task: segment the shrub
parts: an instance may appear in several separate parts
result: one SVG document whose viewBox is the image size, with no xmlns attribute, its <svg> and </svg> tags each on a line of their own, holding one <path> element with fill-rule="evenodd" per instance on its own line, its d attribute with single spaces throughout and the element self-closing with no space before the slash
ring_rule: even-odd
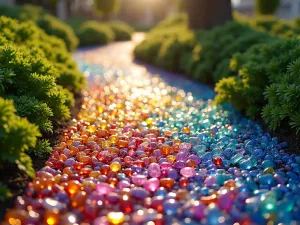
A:
<svg viewBox="0 0 300 225">
<path fill-rule="evenodd" d="M 6 6 L 0 6 L 0 15 L 13 18 L 22 21 L 33 21 L 42 29 L 48 34 L 59 38 L 63 40 L 68 50 L 71 51 L 75 49 L 78 45 L 78 39 L 75 34 L 71 27 L 62 21 L 52 16 L 46 12 L 43 8 L 35 6 L 28 4 L 23 5 L 25 6 L 16 6 L 12 7 Z"/>
<path fill-rule="evenodd" d="M 4 42 L 22 46 L 26 46 L 37 56 L 43 59 L 48 59 L 50 64 L 58 70 L 54 71 L 53 69 L 49 72 L 57 74 L 53 76 L 55 76 L 58 81 L 58 83 L 73 92 L 77 92 L 81 90 L 85 84 L 85 80 L 82 74 L 77 71 L 76 65 L 68 51 L 66 49 L 62 41 L 54 37 L 48 35 L 41 30 L 37 27 L 31 22 L 16 23 L 17 21 L 2 17 L 0 20 L 0 32 L 5 38 Z M 63 82 L 65 76 L 71 77 L 73 82 L 67 84 Z"/>
<path fill-rule="evenodd" d="M 82 74 L 78 72 L 75 64 L 62 41 L 54 36 L 50 36 L 31 22 L 26 22 L 18 23 L 16 20 L 0 17 L 0 95 L 6 98 L 14 100 L 17 115 L 27 118 L 31 122 L 37 125 L 43 134 L 50 133 L 53 131 L 53 121 L 58 122 L 70 118 L 70 108 L 74 106 L 74 97 L 73 93 L 79 92 L 83 87 L 85 80 Z M 38 156 L 43 155 L 51 150 L 48 140 L 39 140 L 37 146 L 30 148 L 30 154 Z"/>
<path fill-rule="evenodd" d="M 68 50 L 71 51 L 75 49 L 78 45 L 79 41 L 72 29 L 71 27 L 52 16 L 46 14 L 37 20 L 37 25 L 44 30 L 47 34 L 55 36 L 62 39 L 65 43 Z"/>
<path fill-rule="evenodd" d="M 208 31 L 201 31 L 193 32 L 187 28 L 186 20 L 183 14 L 166 20 L 153 29 L 147 36 L 145 40 L 136 47 L 134 51 L 136 58 L 169 70 L 183 72 L 191 76 L 196 80 L 203 82 L 212 84 L 222 78 L 230 75 L 229 64 L 232 55 L 237 52 L 244 52 L 251 46 L 259 43 L 263 43 L 271 41 L 275 39 L 266 33 L 253 30 L 247 25 L 234 22 L 230 22 L 224 25 Z"/>
<path fill-rule="evenodd" d="M 131 40 L 132 33 L 134 32 L 133 28 L 128 25 L 127 24 L 120 21 L 113 21 L 108 23 L 109 27 L 111 28 L 114 33 L 115 37 L 115 41 L 122 41 Z"/>
<path fill-rule="evenodd" d="M 15 113 L 15 109 L 12 101 L 0 98 L 0 132 L 1 136 L 0 143 L 0 158 L 1 166 L 5 165 L 5 162 L 13 163 L 17 164 L 19 169 L 25 172 L 32 177 L 34 176 L 34 171 L 30 157 L 24 152 L 31 147 L 35 147 L 37 139 L 40 135 L 38 127 L 34 125 L 29 123 L 27 119 L 18 117 Z"/>
<path fill-rule="evenodd" d="M 255 3 L 256 12 L 259 14 L 265 15 L 269 15 L 275 13 L 280 4 L 280 0 L 256 0 Z"/>
<path fill-rule="evenodd" d="M 243 54 L 236 54 L 231 61 L 232 77 L 222 79 L 216 86 L 217 95 L 215 101 L 217 103 L 222 103 L 228 101 L 240 110 L 244 111 L 249 116 L 253 117 L 258 115 L 263 108 L 262 116 L 269 125 L 270 129 L 274 129 L 281 125 L 285 125 L 287 121 L 291 126 L 299 131 L 299 115 L 300 83 L 299 72 L 300 64 L 299 60 L 300 54 L 300 41 L 296 39 L 279 40 L 271 44 L 258 45 L 251 48 Z"/>
<path fill-rule="evenodd" d="M 80 43 L 81 46 L 102 45 L 106 44 L 114 40 L 114 34 L 112 30 L 108 25 L 96 22 L 97 21 L 87 21 L 81 25 L 77 33 Z"/>
<path fill-rule="evenodd" d="M 246 20 L 244 21 L 253 28 L 258 30 L 267 32 L 274 36 L 277 36 L 285 38 L 289 38 L 300 34 L 300 28 L 296 26 L 291 23 L 291 22 L 283 20 L 273 16 L 258 16 L 252 19 Z"/>
<path fill-rule="evenodd" d="M 265 33 L 255 31 L 247 26 L 236 22 L 230 22 L 222 26 L 215 28 L 210 31 L 201 31 L 197 33 L 198 40 L 193 52 L 185 56 L 188 58 L 184 60 L 189 63 L 183 63 L 184 67 L 182 68 L 187 74 L 191 74 L 194 79 L 207 83 L 215 83 L 223 77 L 227 77 L 230 75 L 229 70 L 229 63 L 232 56 L 237 52 L 245 52 L 249 47 L 259 43 L 263 43 L 271 41 L 274 39 Z"/>
<path fill-rule="evenodd" d="M 21 95 L 23 96 L 9 96 L 8 98 L 13 100 L 18 115 L 22 117 L 26 117 L 29 121 L 37 125 L 42 132 L 52 132 L 53 127 L 50 118 L 53 117 L 53 113 L 51 109 L 49 108 L 47 104 L 38 100 L 34 97 L 26 95 Z"/>
<path fill-rule="evenodd" d="M 6 200 L 8 198 L 12 197 L 12 193 L 10 191 L 7 187 L 7 186 L 1 183 L 0 184 L 0 202 Z"/>
<path fill-rule="evenodd" d="M 187 28 L 187 24 L 186 17 L 181 14 L 177 16 L 174 16 L 166 20 L 159 24 L 147 35 L 146 39 L 136 46 L 134 53 L 136 58 L 144 61 L 172 71 L 178 71 L 180 68 L 180 64 L 182 56 L 187 52 L 191 51 L 195 44 L 195 36 L 193 32 Z"/>
</svg>

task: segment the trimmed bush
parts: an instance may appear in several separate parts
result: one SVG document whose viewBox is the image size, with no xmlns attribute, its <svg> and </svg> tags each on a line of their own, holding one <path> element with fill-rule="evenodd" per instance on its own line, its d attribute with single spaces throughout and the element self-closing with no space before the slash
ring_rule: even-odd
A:
<svg viewBox="0 0 300 225">
<path fill-rule="evenodd" d="M 147 35 L 146 39 L 136 46 L 134 53 L 136 58 L 144 61 L 172 71 L 178 71 L 180 68 L 180 64 L 182 56 L 187 52 L 191 52 L 195 44 L 195 36 L 193 32 L 187 28 L 187 22 L 186 17 L 180 14 L 180 15 L 172 17 L 166 20 L 159 24 L 151 31 Z"/>
<path fill-rule="evenodd" d="M 230 22 L 224 25 L 208 31 L 201 31 L 193 32 L 187 28 L 187 21 L 183 14 L 166 20 L 153 29 L 147 36 L 145 40 L 136 47 L 134 52 L 136 57 L 144 61 L 175 72 L 184 72 L 195 79 L 205 83 L 213 84 L 222 78 L 230 76 L 229 63 L 232 56 L 237 52 L 244 52 L 251 46 L 261 43 L 265 43 L 277 39 L 264 32 L 255 31 L 247 25 L 234 22 Z"/>
<path fill-rule="evenodd" d="M 280 0 L 256 0 L 255 3 L 256 12 L 259 14 L 266 15 L 270 15 L 274 13 L 275 13 L 280 4 Z"/>
<path fill-rule="evenodd" d="M 87 21 L 81 25 L 77 33 L 78 37 L 80 41 L 80 45 L 82 46 L 103 45 L 107 44 L 115 39 L 115 36 L 112 30 L 108 25 L 94 21 Z"/>
<path fill-rule="evenodd" d="M 85 84 L 85 80 L 82 74 L 78 70 L 74 61 L 61 40 L 52 36 L 50 36 L 45 33 L 31 22 L 27 22 L 19 23 L 15 20 L 10 19 L 2 17 L 0 21 L 0 32 L 5 39 L 4 44 L 5 42 L 12 43 L 19 46 L 27 46 L 36 56 L 40 56 L 40 58 L 45 59 L 47 58 L 48 63 L 52 64 L 55 69 L 48 71 L 56 74 L 55 76 L 59 84 L 73 92 L 78 92 L 83 88 Z M 66 84 L 64 80 L 66 76 L 73 82 Z"/>
<path fill-rule="evenodd" d="M 19 169 L 23 171 L 33 178 L 34 174 L 34 171 L 30 157 L 25 153 L 28 149 L 36 145 L 37 139 L 40 135 L 38 127 L 34 125 L 29 123 L 27 119 L 18 117 L 15 113 L 16 111 L 13 105 L 13 102 L 9 100 L 5 100 L 2 98 L 0 98 L 0 132 L 1 136 L 0 143 L 0 165 L 3 166 L 8 162 L 11 163 L 16 163 Z M 2 186 L 2 193 L 4 190 L 7 194 L 7 190 Z"/>
<path fill-rule="evenodd" d="M 234 22 L 229 22 L 229 23 L 211 30 L 212 31 L 199 31 L 197 34 L 197 44 L 194 49 L 193 52 L 185 56 L 182 70 L 191 75 L 193 78 L 202 82 L 213 84 L 222 78 L 230 76 L 229 63 L 232 56 L 237 52 L 245 52 L 250 47 L 256 44 L 269 42 L 275 39 L 266 33 L 256 31 L 245 25 Z"/>
<path fill-rule="evenodd" d="M 300 98 L 300 79 L 299 75 L 300 67 L 300 40 L 295 39 L 287 40 L 281 40 L 271 44 L 258 45 L 251 48 L 243 54 L 239 54 L 235 55 L 231 62 L 232 77 L 222 79 L 216 86 L 217 95 L 215 101 L 218 103 L 229 102 L 242 111 L 246 112 L 247 115 L 253 117 L 258 115 L 262 111 L 262 116 L 272 130 L 280 126 L 290 124 L 290 126 L 298 131 L 300 130 L 299 110 Z"/>
<path fill-rule="evenodd" d="M 6 200 L 8 198 L 12 197 L 12 193 L 10 191 L 7 187 L 7 186 L 2 183 L 0 183 L 0 202 Z"/>
<path fill-rule="evenodd" d="M 269 33 L 274 36 L 278 36 L 284 38 L 290 38 L 300 34 L 300 28 L 294 25 L 290 22 L 285 20 L 282 20 L 276 17 L 272 16 L 259 16 L 252 19 L 251 19 L 244 21 L 248 24 L 253 28 L 260 31 L 264 31 Z"/>
<path fill-rule="evenodd" d="M 47 34 L 55 36 L 62 39 L 65 43 L 68 50 L 69 51 L 75 50 L 78 45 L 79 41 L 72 29 L 71 27 L 52 16 L 47 14 L 42 17 L 36 21 L 38 26 L 44 30 Z"/>
<path fill-rule="evenodd" d="M 27 118 L 31 122 L 37 125 L 40 131 L 44 134 L 48 134 L 53 132 L 53 122 L 54 123 L 70 118 L 70 108 L 74 106 L 74 98 L 73 93 L 79 92 L 84 86 L 85 80 L 82 74 L 77 70 L 75 62 L 73 61 L 62 40 L 48 35 L 31 21 L 21 23 L 15 20 L 4 17 L 0 17 L 0 95 L 5 98 L 14 100 L 17 115 Z M 48 140 L 39 140 L 37 147 L 31 146 L 30 155 L 40 156 L 48 153 L 51 149 Z"/>
<path fill-rule="evenodd" d="M 134 32 L 133 28 L 128 25 L 127 24 L 120 21 L 113 21 L 108 23 L 109 27 L 111 28 L 115 35 L 115 41 L 124 41 L 131 40 L 132 34 Z"/>
<path fill-rule="evenodd" d="M 77 48 L 79 41 L 71 27 L 62 21 L 52 16 L 46 12 L 43 8 L 27 4 L 23 6 L 17 6 L 11 7 L 3 5 L 0 5 L 0 15 L 20 20 L 21 21 L 33 21 L 42 29 L 48 34 L 59 38 L 63 40 L 69 52 Z"/>
</svg>

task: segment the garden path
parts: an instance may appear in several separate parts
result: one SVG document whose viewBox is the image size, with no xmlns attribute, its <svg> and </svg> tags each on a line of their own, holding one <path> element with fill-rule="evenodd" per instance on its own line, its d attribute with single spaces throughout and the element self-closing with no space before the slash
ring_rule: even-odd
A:
<svg viewBox="0 0 300 225">
<path fill-rule="evenodd" d="M 172 74 L 134 61 L 132 55 L 133 46 L 142 38 L 142 34 L 137 34 L 132 42 L 113 43 L 107 46 L 80 50 L 74 56 L 89 82 L 89 89 L 85 90 L 83 105 L 78 117 L 64 134 L 59 145 L 55 147 L 51 158 L 46 162 L 47 166 L 37 173 L 37 177 L 29 187 L 23 199 L 30 207 L 25 207 L 21 197 L 17 199 L 16 208 L 7 214 L 7 220 L 20 219 L 25 225 L 26 216 L 32 224 L 40 224 L 41 219 L 46 224 L 62 224 L 66 225 L 75 223 L 101 225 L 112 224 L 147 225 L 170 224 L 207 224 L 211 225 L 248 224 L 299 224 L 300 218 L 300 177 L 300 156 L 286 154 L 283 150 L 287 143 L 278 143 L 278 139 L 266 134 L 259 125 L 243 117 L 229 105 L 221 106 L 213 105 L 212 100 L 214 93 L 211 88 L 194 82 L 177 74 Z M 36 217 L 32 210 L 41 216 Z"/>
</svg>

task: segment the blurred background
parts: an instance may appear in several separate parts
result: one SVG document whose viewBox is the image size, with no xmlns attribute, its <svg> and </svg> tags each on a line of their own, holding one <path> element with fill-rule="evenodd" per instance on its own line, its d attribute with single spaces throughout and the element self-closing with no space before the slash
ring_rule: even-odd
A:
<svg viewBox="0 0 300 225">
<path fill-rule="evenodd" d="M 105 0 L 50 0 L 0 0 L 0 4 L 7 4 L 12 5 L 29 3 L 44 7 L 50 12 L 63 20 L 72 19 L 78 19 L 83 18 L 88 19 L 109 20 L 107 19 L 121 20 L 130 24 L 136 27 L 151 27 L 153 26 L 168 16 L 184 9 L 184 0 Z M 275 15 L 284 19 L 292 19 L 300 15 L 300 0 L 281 0 L 279 6 L 276 11 Z M 255 14 L 255 0 L 231 0 L 233 9 L 234 10 L 251 17 Z M 95 5 L 99 2 L 107 2 L 106 8 L 106 12 L 100 12 L 99 10 L 95 10 Z"/>
</svg>

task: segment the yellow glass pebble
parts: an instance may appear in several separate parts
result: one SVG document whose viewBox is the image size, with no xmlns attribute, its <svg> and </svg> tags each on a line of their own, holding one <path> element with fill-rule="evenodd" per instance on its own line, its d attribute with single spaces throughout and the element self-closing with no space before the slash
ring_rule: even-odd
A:
<svg viewBox="0 0 300 225">
<path fill-rule="evenodd" d="M 120 224 L 124 222 L 125 218 L 125 217 L 124 213 L 120 212 L 111 212 L 109 213 L 108 213 L 107 217 L 107 221 L 110 223 L 115 225 L 116 224 Z"/>
<path fill-rule="evenodd" d="M 118 137 L 115 135 L 111 135 L 113 136 L 110 136 L 108 140 L 112 143 L 115 144 L 118 142 Z"/>
<path fill-rule="evenodd" d="M 112 171 L 117 172 L 121 170 L 121 164 L 118 162 L 112 162 L 110 165 L 111 172 Z"/>
</svg>

